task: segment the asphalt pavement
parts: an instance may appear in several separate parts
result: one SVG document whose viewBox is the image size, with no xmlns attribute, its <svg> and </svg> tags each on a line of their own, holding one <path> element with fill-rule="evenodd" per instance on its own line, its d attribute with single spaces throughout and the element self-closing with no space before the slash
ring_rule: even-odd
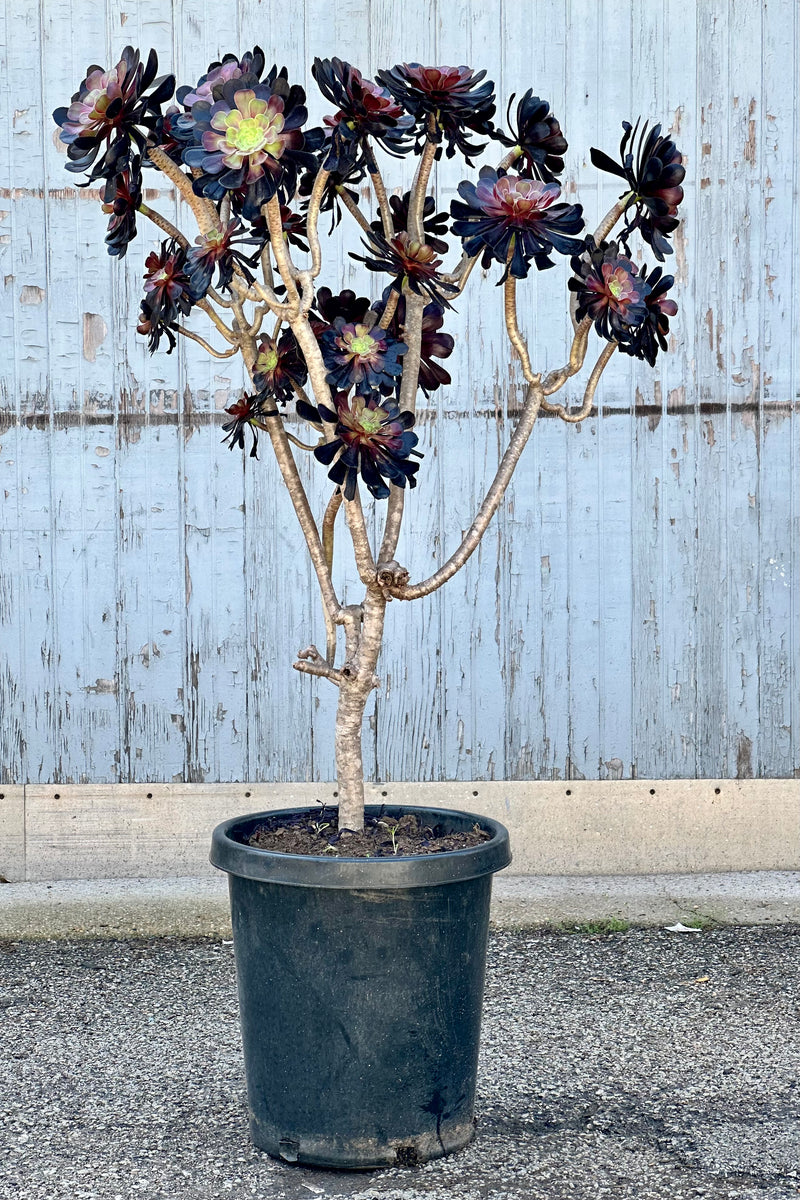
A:
<svg viewBox="0 0 800 1200">
<path fill-rule="evenodd" d="M 304 1200 L 345 1197 L 355 1200 L 735 1200 L 789 1200 L 800 1196 L 800 926 L 787 924 L 677 932 L 657 927 L 617 932 L 494 931 L 491 937 L 474 1143 L 454 1156 L 421 1167 L 362 1173 L 308 1170 L 275 1162 L 249 1144 L 232 947 L 226 937 L 0 941 L 0 1198 L 20 1200 L 213 1200 Z"/>
</svg>

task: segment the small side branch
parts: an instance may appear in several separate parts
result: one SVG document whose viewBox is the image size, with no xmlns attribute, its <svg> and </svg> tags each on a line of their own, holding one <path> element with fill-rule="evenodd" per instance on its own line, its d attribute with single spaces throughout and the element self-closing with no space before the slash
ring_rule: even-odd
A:
<svg viewBox="0 0 800 1200">
<path fill-rule="evenodd" d="M 293 666 L 298 672 L 328 679 L 337 686 L 341 686 L 343 676 L 341 671 L 329 664 L 321 655 L 315 645 L 311 645 L 298 652 L 298 660 L 294 662 Z"/>
<path fill-rule="evenodd" d="M 205 201 L 194 193 L 191 181 L 177 165 L 169 157 L 164 151 L 156 147 L 150 147 L 147 152 L 150 160 L 165 176 L 171 180 L 183 198 L 192 210 L 201 233 L 205 235 L 218 227 L 217 213 L 215 209 L 213 219 Z"/>
<path fill-rule="evenodd" d="M 206 299 L 202 299 L 197 302 L 196 307 L 200 308 L 212 321 L 222 335 L 229 343 L 235 344 L 238 349 L 238 339 L 231 329 L 227 326 L 211 305 Z"/>
<path fill-rule="evenodd" d="M 378 205 L 384 236 L 388 242 L 394 237 L 394 225 L 387 192 L 380 170 L 370 149 L 367 156 L 367 168 Z"/>
<path fill-rule="evenodd" d="M 371 225 L 356 203 L 352 199 L 347 190 L 340 186 L 337 190 L 340 200 L 344 206 L 360 226 L 367 233 L 372 233 Z"/>
<path fill-rule="evenodd" d="M 606 344 L 595 365 L 586 386 L 584 397 L 581 407 L 574 412 L 569 412 L 563 405 L 552 405 L 548 406 L 549 411 L 555 412 L 562 420 L 568 423 L 577 423 L 583 420 L 590 414 L 596 389 L 603 371 L 617 348 L 618 342 L 612 341 Z"/>
<path fill-rule="evenodd" d="M 391 588 L 391 594 L 399 599 L 412 600 L 431 593 L 440 587 L 461 569 L 478 546 L 507 489 L 515 468 L 536 421 L 542 400 L 542 392 L 540 383 L 534 382 L 529 384 L 525 404 L 517 426 L 502 459 L 495 478 L 486 495 L 474 520 L 458 548 L 442 567 L 425 581 L 412 585 Z"/>
<path fill-rule="evenodd" d="M 188 240 L 179 229 L 160 213 L 146 205 L 142 202 L 139 206 L 137 211 L 147 218 L 165 233 L 169 237 L 174 239 L 183 249 L 187 249 L 189 245 Z"/>
<path fill-rule="evenodd" d="M 621 198 L 604 217 L 600 224 L 594 232 L 593 238 L 596 245 L 600 245 L 606 238 L 625 211 L 633 197 L 633 193 L 631 192 Z"/>
<path fill-rule="evenodd" d="M 240 348 L 238 344 L 225 351 L 219 351 L 212 347 L 204 338 L 182 326 L 175 326 L 175 328 L 181 335 L 198 343 L 205 350 L 214 357 L 218 359 L 227 359 L 237 354 Z"/>
<path fill-rule="evenodd" d="M 551 395 L 562 387 L 568 379 L 577 373 L 582 368 L 585 358 L 592 321 L 590 317 L 585 317 L 576 328 L 570 353 L 569 362 L 562 367 L 549 372 L 545 377 L 542 383 L 542 391 L 545 396 Z M 542 406 L 543 411 L 555 411 L 557 406 L 550 405 L 544 400 Z"/>
</svg>

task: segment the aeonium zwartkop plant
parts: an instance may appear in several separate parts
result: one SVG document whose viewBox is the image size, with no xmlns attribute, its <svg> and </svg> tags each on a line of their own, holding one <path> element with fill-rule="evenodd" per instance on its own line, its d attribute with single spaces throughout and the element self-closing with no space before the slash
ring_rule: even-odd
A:
<svg viewBox="0 0 800 1200">
<path fill-rule="evenodd" d="M 319 582 L 327 633 L 325 653 L 311 645 L 300 651 L 295 669 L 327 680 L 339 689 L 336 740 L 340 830 L 363 828 L 362 724 L 367 698 L 379 682 L 376 673 L 387 602 L 422 598 L 452 578 L 475 550 L 501 500 L 540 411 L 574 423 L 588 417 L 601 373 L 616 350 L 654 364 L 676 310 L 670 275 L 634 263 L 629 242 L 636 231 L 661 263 L 670 251 L 685 174 L 676 145 L 655 125 L 624 123 L 619 162 L 593 148 L 593 164 L 624 182 L 621 197 L 592 234 L 586 232 L 582 205 L 565 202 L 560 182 L 568 142 L 548 103 L 528 89 L 508 117 L 510 134 L 496 126 L 494 84 L 468 67 L 397 65 L 370 79 L 341 59 L 315 60 L 311 73 L 332 110 L 319 128 L 308 128 L 305 92 L 275 66 L 268 70 L 261 48 L 212 63 L 196 83 L 176 88 L 172 75 L 156 79 L 158 60 L 127 47 L 115 67 L 90 66 L 70 105 L 55 112 L 72 171 L 86 174 L 84 186 L 102 179 L 109 254 L 122 258 L 143 216 L 159 228 L 158 245 L 147 258 L 139 328 L 152 351 L 190 337 L 217 359 L 241 354 L 253 383 L 227 411 L 226 442 L 255 456 L 266 435 L 290 496 Z M 498 273 L 507 333 L 527 384 L 523 408 L 493 481 L 460 545 L 430 578 L 414 583 L 396 557 L 407 488 L 415 487 L 422 457 L 414 428 L 416 399 L 451 381 L 441 362 L 453 351 L 453 338 L 442 329 L 477 263 Z M 564 366 L 543 375 L 535 370 L 517 319 L 517 282 L 561 257 L 569 257 L 573 340 Z M 322 212 L 352 217 L 360 227 L 372 297 L 316 286 L 323 269 L 318 223 Z M 460 184 L 449 214 L 438 213 L 428 185 L 435 160 L 460 154 L 469 165 L 493 140 L 502 145 L 502 160 Z M 162 171 L 187 202 L 198 229 L 187 234 L 143 202 L 143 169 Z M 342 603 L 332 579 L 335 527 L 342 508 L 364 592 L 359 603 Z M 376 154 L 419 156 L 413 186 L 404 196 L 388 196 Z M 325 512 L 313 513 L 295 457 L 310 451 L 333 484 Z M 573 411 L 549 399 L 583 368 L 592 329 L 604 344 L 586 382 L 583 403 Z M 383 508 L 382 536 L 374 546 L 369 540 L 362 488 Z M 181 322 L 196 309 L 206 314 L 220 349 Z M 295 437 L 284 424 L 291 405 L 309 428 L 308 441 Z M 460 262 L 446 270 L 447 234 L 462 245 Z M 368 178 L 376 211 L 364 212 L 361 185 Z"/>
</svg>

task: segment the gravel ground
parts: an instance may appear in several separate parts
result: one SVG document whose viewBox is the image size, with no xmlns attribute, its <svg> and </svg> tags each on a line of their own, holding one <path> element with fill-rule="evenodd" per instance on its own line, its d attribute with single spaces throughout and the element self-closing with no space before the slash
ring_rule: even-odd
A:
<svg viewBox="0 0 800 1200">
<path fill-rule="evenodd" d="M 217 940 L 0 942 L 0 1197 L 28 1200 L 173 1200 L 180 1197 L 273 1200 L 349 1197 L 353 1200 L 588 1200 L 605 1196 L 622 1200 L 787 1200 L 800 1196 L 800 986 L 798 979 L 799 926 L 780 926 L 680 934 L 648 929 L 614 934 L 497 933 L 491 937 L 475 1143 L 453 1157 L 415 1169 L 360 1173 L 305 1170 L 275 1162 L 248 1144 L 232 947 Z"/>
</svg>

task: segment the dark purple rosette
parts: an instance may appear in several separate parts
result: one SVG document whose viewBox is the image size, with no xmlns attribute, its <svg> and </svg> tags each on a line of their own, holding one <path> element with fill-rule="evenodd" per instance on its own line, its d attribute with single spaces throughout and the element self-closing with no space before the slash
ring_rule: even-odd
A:
<svg viewBox="0 0 800 1200">
<path fill-rule="evenodd" d="M 440 235 L 448 233 L 448 214 L 435 212 L 436 204 L 433 196 L 429 195 L 424 199 L 423 218 L 425 243 L 440 254 L 446 253 L 449 247 Z M 410 199 L 411 192 L 407 192 L 401 197 L 393 195 L 389 198 L 394 233 L 407 232 L 408 226 Z M 383 234 L 383 222 L 379 219 L 371 222 L 371 229 L 379 235 Z"/>
<path fill-rule="evenodd" d="M 174 239 L 163 242 L 159 251 L 151 252 L 145 262 L 144 289 L 145 295 L 141 303 L 140 322 L 136 331 L 148 337 L 149 350 L 152 354 L 159 345 L 162 336 L 166 336 L 169 345 L 166 353 L 170 353 L 177 342 L 173 331 L 180 315 L 187 316 L 197 298 L 193 293 L 190 281 L 186 273 L 186 257 L 184 249 Z"/>
<path fill-rule="evenodd" d="M 366 139 L 373 138 L 389 153 L 399 157 L 412 148 L 409 136 L 415 122 L 393 98 L 386 89 L 363 77 L 360 70 L 335 57 L 331 59 L 314 59 L 312 74 L 323 96 L 336 106 L 335 115 L 324 117 L 325 137 L 321 161 L 325 170 L 347 175 L 351 169 L 372 158 Z"/>
<path fill-rule="evenodd" d="M 646 316 L 640 324 L 630 331 L 628 335 L 620 344 L 620 351 L 648 362 L 650 366 L 654 367 L 659 348 L 665 352 L 668 347 L 669 318 L 676 315 L 678 308 L 676 302 L 665 295 L 675 282 L 672 275 L 662 276 L 662 267 L 656 267 L 648 276 L 646 267 L 642 267 L 640 274 L 641 281 L 649 286 L 650 290 L 645 298 Z"/>
<path fill-rule="evenodd" d="M 387 481 L 401 487 L 415 487 L 419 463 L 409 460 L 410 456 L 423 457 L 415 448 L 419 439 L 413 431 L 414 417 L 412 413 L 400 410 L 397 402 L 375 391 L 362 395 L 348 396 L 346 392 L 337 392 L 332 397 L 336 411 L 322 405 L 316 408 L 302 402 L 297 405 L 299 415 L 321 429 L 326 424 L 335 426 L 334 437 L 314 448 L 314 456 L 324 465 L 330 467 L 329 478 L 343 489 L 346 500 L 354 500 L 359 474 L 372 495 L 378 499 L 385 499 L 391 494 Z"/>
<path fill-rule="evenodd" d="M 244 276 L 250 281 L 254 278 L 251 269 L 257 262 L 263 243 L 259 238 L 246 236 L 239 220 L 234 218 L 224 229 L 219 228 L 197 237 L 194 245 L 186 252 L 186 272 L 189 278 L 192 294 L 198 299 L 205 295 L 214 280 L 215 270 L 217 274 L 217 286 L 223 290 L 229 290 L 234 271 L 234 263 L 238 264 Z M 255 244 L 257 248 L 248 255 L 237 248 L 242 244 Z"/>
<path fill-rule="evenodd" d="M 591 148 L 591 159 L 595 166 L 624 180 L 629 190 L 621 199 L 630 193 L 629 206 L 634 210 L 622 235 L 624 240 L 637 228 L 660 262 L 673 250 L 668 238 L 680 222 L 676 213 L 684 195 L 681 185 L 685 174 L 680 153 L 672 140 L 661 135 L 661 125 L 657 124 L 648 132 L 646 121 L 640 130 L 638 120 L 636 126 L 623 122 L 624 133 L 620 145 L 620 165 L 599 149 Z"/>
<path fill-rule="evenodd" d="M 451 382 L 451 376 L 434 358 L 443 359 L 449 357 L 454 347 L 454 340 L 452 336 L 441 331 L 444 320 L 444 311 L 441 306 L 431 303 L 424 308 L 422 322 L 420 356 L 419 386 L 427 398 L 436 389 Z M 405 313 L 406 306 L 405 297 L 401 295 L 398 299 L 395 311 L 387 327 L 387 331 L 392 335 L 402 339 L 404 335 Z M 374 306 L 380 318 L 392 290 L 388 287 L 384 292 L 382 301 Z"/>
<path fill-rule="evenodd" d="M 174 77 L 169 75 L 157 80 L 158 60 L 155 51 L 150 51 L 146 65 L 141 64 L 139 51 L 127 45 L 118 64 L 106 70 L 96 65 L 90 66 L 80 88 L 73 96 L 70 106 L 56 109 L 52 118 L 61 129 L 60 140 L 67 145 L 67 170 L 74 172 L 89 171 L 87 179 L 77 186 L 86 186 L 100 178 L 111 180 L 130 166 L 132 155 L 136 152 L 143 155 L 148 139 L 158 127 L 162 104 L 173 96 Z"/>
<path fill-rule="evenodd" d="M 195 144 L 184 152 L 184 163 L 200 173 L 193 185 L 197 194 L 220 200 L 226 191 L 235 192 L 246 189 L 241 211 L 246 220 L 255 220 L 260 215 L 261 206 L 280 191 L 285 200 L 293 196 L 297 188 L 298 170 L 314 167 L 314 155 L 306 149 L 302 126 L 307 118 L 303 88 L 288 85 L 285 68 L 279 74 L 274 67 L 263 82 L 242 88 L 242 79 L 233 78 L 213 88 L 213 103 L 200 99 L 191 109 Z"/>
<path fill-rule="evenodd" d="M 482 135 L 492 135 L 491 119 L 495 112 L 494 83 L 485 79 L 486 71 L 475 72 L 467 66 L 451 67 L 425 67 L 418 63 L 405 63 L 377 73 L 377 81 L 387 88 L 401 106 L 415 119 L 416 151 L 420 153 L 425 140 L 445 141 L 447 157 L 453 157 L 457 149 L 468 162 L 485 148 L 485 144 L 470 143 L 467 136 L 470 132 Z"/>
<path fill-rule="evenodd" d="M 138 155 L 132 158 L 129 167 L 105 183 L 103 212 L 109 214 L 107 233 L 105 240 L 109 255 L 121 258 L 126 255 L 128 246 L 137 235 L 136 213 L 142 202 L 141 160 Z"/>
<path fill-rule="evenodd" d="M 630 258 L 622 254 L 618 243 L 604 244 L 570 261 L 575 274 L 568 282 L 569 289 L 575 293 L 577 301 L 576 318 L 580 322 L 586 315 L 592 320 L 599 335 L 607 340 L 615 340 L 622 345 L 647 318 L 647 298 L 652 288 Z"/>
<path fill-rule="evenodd" d="M 307 367 L 293 332 L 287 328 L 277 341 L 267 336 L 263 337 L 259 343 L 257 357 L 253 367 L 253 384 L 259 391 L 274 397 L 277 402 L 284 404 L 293 396 L 295 387 L 303 388 L 308 376 Z"/>
<path fill-rule="evenodd" d="M 407 345 L 390 336 L 385 330 L 367 324 L 347 322 L 343 316 L 337 316 L 330 328 L 325 330 L 318 338 L 325 364 L 328 369 L 327 382 L 337 390 L 348 391 L 353 388 L 362 395 L 377 389 L 386 394 L 393 392 L 402 373 L 402 356 L 407 352 Z"/>
<path fill-rule="evenodd" d="M 328 288 L 324 286 L 317 291 L 315 302 L 315 309 L 317 316 L 312 312 L 312 328 L 318 339 L 326 329 L 331 328 L 338 317 L 342 317 L 347 324 L 368 324 L 365 319 L 372 304 L 368 297 L 356 297 L 355 292 L 350 289 L 345 289 L 335 294 Z"/>
<path fill-rule="evenodd" d="M 245 394 L 233 405 L 224 411 L 233 419 L 223 424 L 222 428 L 226 435 L 222 444 L 228 442 L 230 451 L 237 447 L 245 450 L 245 434 L 248 430 L 252 438 L 250 457 L 257 459 L 258 431 L 266 429 L 263 418 L 269 415 L 273 416 L 278 415 L 274 405 L 274 399 L 266 393 L 258 393 L 253 395 Z"/>
<path fill-rule="evenodd" d="M 459 194 L 465 202 L 451 202 L 452 232 L 462 238 L 465 252 L 472 257 L 482 252 L 482 265 L 486 269 L 494 258 L 505 266 L 503 281 L 508 277 L 525 278 L 532 260 L 539 270 L 553 266 L 552 251 L 572 255 L 583 251 L 586 239 L 574 237 L 584 228 L 582 206 L 558 203 L 561 192 L 559 185 L 500 172 L 488 166 L 481 169 L 477 186 L 465 180 L 458 187 Z"/>
<path fill-rule="evenodd" d="M 176 94 L 177 99 L 188 111 L 198 102 L 213 103 L 215 90 L 230 80 L 238 80 L 243 88 L 260 82 L 265 66 L 265 57 L 262 49 L 257 46 L 239 59 L 231 53 L 225 55 L 221 61 L 212 62 L 207 71 L 193 88 L 186 86 L 178 87 Z"/>
<path fill-rule="evenodd" d="M 351 252 L 350 257 L 363 262 L 369 270 L 390 274 L 393 278 L 392 287 L 400 293 L 405 285 L 419 296 L 426 296 L 435 303 L 443 307 L 452 308 L 448 297 L 457 294 L 458 288 L 444 280 L 439 271 L 441 261 L 429 244 L 413 239 L 403 230 L 388 241 L 381 234 L 371 233 L 363 243 L 369 254 L 361 256 Z"/>
<path fill-rule="evenodd" d="M 512 136 L 506 136 L 499 130 L 495 130 L 494 137 L 504 145 L 518 149 L 521 153 L 514 166 L 523 168 L 525 174 L 551 184 L 564 170 L 564 158 L 568 145 L 557 119 L 551 114 L 548 101 L 540 99 L 529 88 L 517 105 L 515 123 L 511 119 L 511 106 L 515 97 L 512 95 L 508 105 L 507 118 Z"/>
</svg>

